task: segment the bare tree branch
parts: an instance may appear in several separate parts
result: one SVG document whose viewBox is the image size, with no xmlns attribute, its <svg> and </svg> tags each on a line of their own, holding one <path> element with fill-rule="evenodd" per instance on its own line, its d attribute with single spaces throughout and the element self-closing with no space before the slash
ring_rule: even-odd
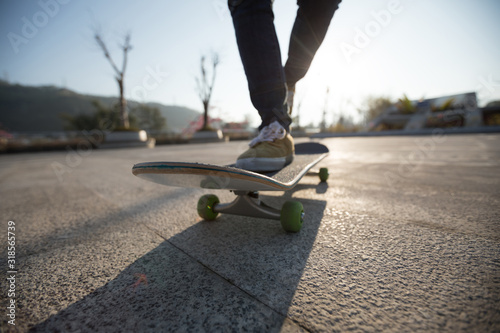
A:
<svg viewBox="0 0 500 333">
<path fill-rule="evenodd" d="M 124 38 L 124 44 L 120 45 L 123 55 L 122 69 L 120 70 L 112 58 L 110 53 L 100 33 L 97 29 L 94 34 L 94 37 L 98 45 L 101 49 L 103 51 L 104 55 L 112 67 L 115 72 L 115 78 L 119 87 L 120 98 L 119 102 L 120 108 L 120 112 L 121 126 L 125 128 L 129 128 L 129 122 L 127 110 L 127 104 L 126 100 L 124 96 L 124 78 L 127 65 L 128 53 L 132 48 L 130 44 L 131 34 L 127 33 Z"/>
<path fill-rule="evenodd" d="M 209 84 L 208 99 L 209 101 L 211 98 L 212 92 L 214 85 L 216 77 L 216 69 L 219 64 L 220 60 L 219 61 L 219 56 L 217 53 L 213 53 L 212 56 L 212 63 L 213 67 L 212 74 L 212 81 L 210 85 Z"/>
<path fill-rule="evenodd" d="M 94 37 L 99 47 L 100 47 L 104 54 L 106 58 L 109 62 L 117 75 L 121 74 L 118 68 L 111 57 L 106 45 L 103 40 L 100 34 L 98 33 L 96 33 Z"/>
<path fill-rule="evenodd" d="M 132 46 L 130 44 L 131 36 L 130 32 L 128 32 L 125 37 L 125 42 L 121 47 L 123 51 L 123 58 L 122 69 L 121 73 L 125 73 L 127 65 L 128 56 L 128 52 L 132 49 Z"/>
<path fill-rule="evenodd" d="M 208 125 L 208 111 L 211 98 L 216 77 L 216 72 L 217 68 L 220 63 L 220 59 L 218 53 L 212 52 L 211 62 L 212 61 L 211 79 L 208 78 L 209 74 L 205 64 L 206 58 L 204 55 L 201 57 L 200 64 L 201 78 L 196 77 L 196 79 L 198 94 L 203 104 L 204 110 L 204 122 L 203 129 L 207 129 Z"/>
</svg>

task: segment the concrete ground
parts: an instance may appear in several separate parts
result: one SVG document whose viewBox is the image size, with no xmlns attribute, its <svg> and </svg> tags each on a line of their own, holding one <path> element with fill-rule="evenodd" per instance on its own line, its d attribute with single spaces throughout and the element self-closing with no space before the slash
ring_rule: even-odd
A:
<svg viewBox="0 0 500 333">
<path fill-rule="evenodd" d="M 201 221 L 196 212 L 197 200 L 206 190 L 167 187 L 144 181 L 131 174 L 133 163 L 156 160 L 197 161 L 222 164 L 229 163 L 247 146 L 244 142 L 212 144 L 160 146 L 152 149 L 81 150 L 75 151 L 6 155 L 0 156 L 1 257 L 2 331 L 67 332 L 159 332 L 163 331 L 218 332 L 303 332 L 385 331 L 392 332 L 500 332 L 500 134 L 470 135 L 342 138 L 320 140 L 333 151 L 321 164 L 330 168 L 328 184 L 319 184 L 317 177 L 306 176 L 292 192 L 261 192 L 263 200 L 278 207 L 288 198 L 302 201 L 306 212 L 306 221 L 300 234 L 286 234 L 277 221 L 222 215 L 214 222 Z M 9 296 L 7 238 L 9 220 L 15 221 L 15 296 Z M 9 324 L 6 308 L 12 298 L 16 301 L 15 326 Z M 234 195 L 226 191 L 214 191 L 222 201 L 231 201 Z"/>
</svg>

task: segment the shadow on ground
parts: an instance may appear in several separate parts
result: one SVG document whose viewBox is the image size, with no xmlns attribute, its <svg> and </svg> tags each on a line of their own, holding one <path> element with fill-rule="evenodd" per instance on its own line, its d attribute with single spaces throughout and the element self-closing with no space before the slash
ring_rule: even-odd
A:
<svg viewBox="0 0 500 333">
<path fill-rule="evenodd" d="M 34 327 L 32 331 L 40 332 L 107 331 L 239 331 L 244 330 L 259 331 L 302 330 L 285 316 L 300 282 L 315 240 L 327 201 L 300 199 L 306 211 L 307 219 L 300 233 L 288 234 L 282 230 L 279 222 L 275 221 L 227 215 L 220 216 L 216 222 L 200 222 L 170 238 L 123 270 L 116 278 L 87 296 Z M 313 186 L 300 184 L 292 191 L 288 191 L 281 197 L 268 196 L 263 198 L 266 202 L 277 207 L 298 191 L 314 187 L 317 193 L 325 193 L 328 185 Z"/>
</svg>

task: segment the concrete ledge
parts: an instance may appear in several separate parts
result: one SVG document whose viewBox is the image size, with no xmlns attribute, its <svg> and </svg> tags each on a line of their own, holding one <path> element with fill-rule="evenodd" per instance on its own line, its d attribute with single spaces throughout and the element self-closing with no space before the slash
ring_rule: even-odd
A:
<svg viewBox="0 0 500 333">
<path fill-rule="evenodd" d="M 100 145 L 99 144 L 99 148 L 105 149 L 108 148 L 136 148 L 140 147 L 149 148 L 154 148 L 156 143 L 156 141 L 154 138 L 150 138 L 145 141 L 126 141 L 118 142 L 120 141 L 114 142 L 105 142 Z"/>
<path fill-rule="evenodd" d="M 126 141 L 135 142 L 146 142 L 147 140 L 147 135 L 146 131 L 142 130 L 140 131 L 125 131 L 111 132 L 106 134 L 105 141 L 106 143 L 123 142 L 128 142 Z"/>
<path fill-rule="evenodd" d="M 216 130 L 218 131 L 203 131 L 195 132 L 192 137 L 189 141 L 191 143 L 205 143 L 222 142 L 224 141 L 224 137 L 222 131 L 220 130 Z"/>
<path fill-rule="evenodd" d="M 500 126 L 481 126 L 483 127 L 465 128 L 462 127 L 458 128 L 431 128 L 415 130 L 397 130 L 389 131 L 367 132 L 339 133 L 318 133 L 311 136 L 311 138 L 321 138 L 344 137 L 365 137 L 388 136 L 402 136 L 425 135 L 433 135 L 456 134 L 470 134 L 493 133 L 500 133 Z"/>
<path fill-rule="evenodd" d="M 105 139 L 103 143 L 99 145 L 99 148 L 132 148 L 137 147 L 154 148 L 156 141 L 153 137 L 148 139 L 146 131 L 142 130 L 137 132 L 133 131 L 122 131 L 107 133 Z"/>
</svg>

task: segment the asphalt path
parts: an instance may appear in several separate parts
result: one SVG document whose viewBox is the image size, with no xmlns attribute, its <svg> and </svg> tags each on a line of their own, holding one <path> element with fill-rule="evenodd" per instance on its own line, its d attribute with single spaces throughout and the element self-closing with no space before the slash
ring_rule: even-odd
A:
<svg viewBox="0 0 500 333">
<path fill-rule="evenodd" d="M 317 177 L 307 175 L 291 192 L 261 192 L 262 201 L 277 207 L 290 198 L 301 201 L 306 212 L 304 228 L 297 234 L 286 234 L 277 221 L 227 215 L 222 215 L 214 222 L 203 221 L 196 213 L 196 200 L 208 190 L 167 187 L 144 181 L 132 175 L 131 166 L 138 162 L 166 160 L 229 164 L 247 147 L 245 142 L 160 146 L 154 149 L 117 149 L 95 150 L 84 148 L 59 152 L 0 155 L 1 267 L 2 331 L 69 332 L 153 332 L 169 331 L 214 332 L 302 332 L 382 331 L 387 332 L 499 332 L 500 326 L 500 134 L 442 135 L 437 133 L 425 136 L 321 139 L 333 152 L 320 164 L 330 168 L 330 179 L 321 185 Z M 8 252 L 9 220 L 15 228 L 15 253 Z M 235 195 L 227 191 L 214 191 L 224 203 L 231 201 Z M 7 309 L 13 300 L 15 311 Z"/>
</svg>

